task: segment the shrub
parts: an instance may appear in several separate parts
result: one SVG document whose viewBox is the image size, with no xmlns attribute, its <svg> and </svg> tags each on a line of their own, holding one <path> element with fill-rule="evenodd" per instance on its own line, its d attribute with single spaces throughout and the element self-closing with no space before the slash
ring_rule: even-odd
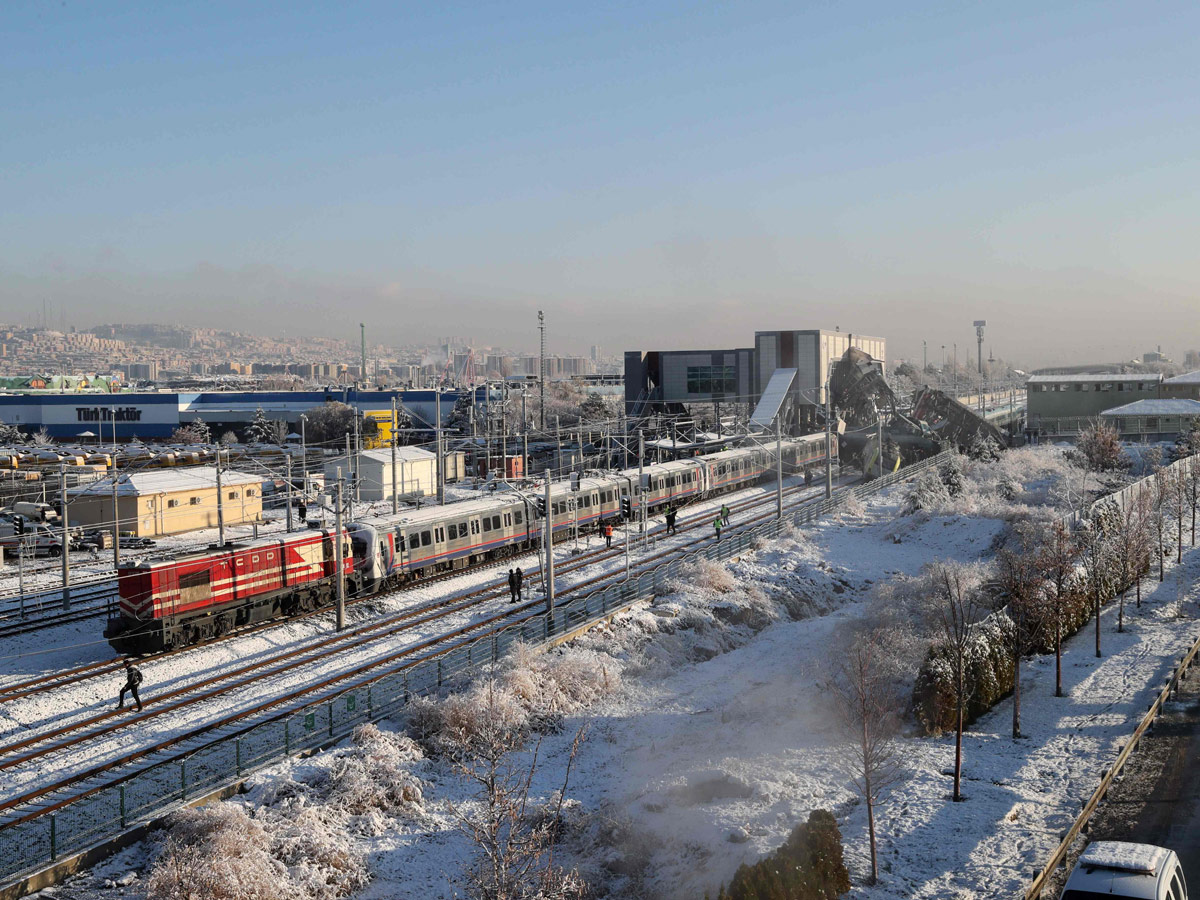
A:
<svg viewBox="0 0 1200 900">
<path fill-rule="evenodd" d="M 1014 625 L 1006 613 L 998 612 L 979 624 L 973 636 L 966 676 L 966 702 L 964 710 L 965 725 L 971 723 L 1013 690 L 1012 642 L 1014 637 Z M 956 715 L 952 672 L 947 649 L 940 643 L 934 643 L 929 648 L 913 687 L 913 708 L 916 717 L 928 734 L 937 734 L 954 728 Z"/>
<path fill-rule="evenodd" d="M 950 495 L 940 476 L 936 472 L 926 471 L 919 476 L 908 491 L 904 501 L 902 512 L 906 515 L 911 515 L 919 511 L 934 511 L 948 504 L 950 500 Z"/>
<path fill-rule="evenodd" d="M 727 889 L 722 885 L 717 900 L 830 900 L 850 890 L 849 876 L 844 863 L 841 836 L 836 821 L 829 811 L 818 809 L 811 813 L 807 822 L 797 824 L 784 844 L 769 856 L 752 865 L 740 865 Z"/>
<path fill-rule="evenodd" d="M 938 474 L 950 497 L 953 498 L 962 496 L 966 488 L 966 475 L 961 455 L 955 454 L 940 466 Z"/>
</svg>

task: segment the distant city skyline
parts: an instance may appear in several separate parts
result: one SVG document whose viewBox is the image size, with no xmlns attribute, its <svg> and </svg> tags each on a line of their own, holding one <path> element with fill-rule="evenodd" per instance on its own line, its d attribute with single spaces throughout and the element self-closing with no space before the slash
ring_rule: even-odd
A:
<svg viewBox="0 0 1200 900">
<path fill-rule="evenodd" d="M 656 2 L 627 8 L 519 3 L 474 8 L 367 3 L 350 8 L 216 3 L 196 7 L 10 4 L 0 14 L 7 51 L 1 62 L 0 319 L 31 324 L 47 298 L 78 326 L 114 321 L 179 323 L 273 335 L 329 335 L 355 342 L 358 321 L 391 346 L 464 330 L 515 350 L 536 350 L 536 310 L 544 309 L 556 353 L 749 346 L 755 329 L 835 327 L 887 337 L 893 358 L 940 360 L 941 344 L 974 353 L 973 319 L 989 320 L 985 351 L 1026 366 L 1127 360 L 1159 346 L 1177 361 L 1195 344 L 1200 277 L 1195 265 L 1200 77 L 1194 64 L 1200 9 L 1193 4 L 830 5 L 751 3 L 712 7 Z"/>
</svg>

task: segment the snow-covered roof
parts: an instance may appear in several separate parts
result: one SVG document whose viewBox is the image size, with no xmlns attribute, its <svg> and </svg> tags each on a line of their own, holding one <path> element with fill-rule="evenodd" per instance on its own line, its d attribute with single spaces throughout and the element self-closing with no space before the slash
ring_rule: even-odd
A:
<svg viewBox="0 0 1200 900">
<path fill-rule="evenodd" d="M 1137 401 L 1101 412 L 1100 415 L 1105 417 L 1160 416 L 1200 416 L 1200 402 L 1189 399 L 1176 398 L 1172 399 L 1146 399 Z"/>
<path fill-rule="evenodd" d="M 1170 851 L 1154 845 L 1115 841 L 1100 841 L 1091 844 L 1079 858 L 1079 867 L 1092 867 L 1155 875 L 1168 858 Z"/>
<path fill-rule="evenodd" d="M 1119 382 L 1159 382 L 1163 377 L 1159 374 L 1143 374 L 1089 373 L 1077 373 L 1073 374 L 1053 375 L 1035 375 L 1028 378 L 1027 383 L 1037 384 L 1044 383 L 1074 383 Z"/>
<path fill-rule="evenodd" d="M 395 454 L 397 461 L 401 462 L 427 460 L 432 460 L 436 458 L 435 453 L 416 447 L 404 446 L 395 448 Z M 392 450 L 388 448 L 362 451 L 362 456 L 385 464 L 390 464 L 392 457 Z"/>
<path fill-rule="evenodd" d="M 208 466 L 190 466 L 119 474 L 117 484 L 117 493 L 121 496 L 133 496 L 179 492 L 201 488 L 216 488 L 216 468 Z M 98 494 L 104 496 L 112 496 L 112 477 L 106 477 L 86 485 L 68 489 L 68 496 L 80 496 Z M 262 483 L 263 477 L 224 469 L 221 473 L 222 485 L 251 484 Z"/>
<path fill-rule="evenodd" d="M 1198 370 L 1170 378 L 1165 380 L 1164 384 L 1200 384 L 1200 370 Z"/>
</svg>

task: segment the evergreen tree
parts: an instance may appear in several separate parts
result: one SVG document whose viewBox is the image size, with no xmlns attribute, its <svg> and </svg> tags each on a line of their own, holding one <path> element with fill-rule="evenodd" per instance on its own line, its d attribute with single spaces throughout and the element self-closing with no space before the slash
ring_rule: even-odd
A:
<svg viewBox="0 0 1200 900">
<path fill-rule="evenodd" d="M 25 438 L 19 427 L 5 423 L 0 420 L 0 446 L 13 446 L 19 444 L 24 443 Z"/>
</svg>

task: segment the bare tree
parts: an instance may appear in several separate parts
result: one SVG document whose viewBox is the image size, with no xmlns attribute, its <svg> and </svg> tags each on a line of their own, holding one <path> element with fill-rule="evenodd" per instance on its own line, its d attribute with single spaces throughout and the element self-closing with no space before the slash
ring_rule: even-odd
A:
<svg viewBox="0 0 1200 900">
<path fill-rule="evenodd" d="M 583 897 L 587 887 L 576 872 L 554 867 L 553 851 L 561 833 L 561 814 L 572 769 L 585 736 L 586 725 L 576 733 L 565 769 L 562 786 L 546 815 L 536 816 L 530 805 L 531 786 L 538 768 L 539 740 L 526 767 L 514 756 L 527 740 L 524 728 L 515 726 L 504 703 L 498 701 L 496 685 L 490 682 L 476 719 L 467 724 L 460 736 L 449 735 L 454 765 L 461 776 L 475 785 L 480 809 L 475 814 L 451 805 L 451 812 L 476 849 L 475 858 L 465 867 L 464 874 L 471 900 L 524 900 L 534 897 L 546 900 L 572 900 Z"/>
<path fill-rule="evenodd" d="M 1168 502 L 1170 514 L 1176 525 L 1176 546 L 1177 564 L 1182 563 L 1183 531 L 1190 491 L 1188 481 L 1187 474 L 1182 465 L 1175 465 L 1164 471 L 1167 479 Z"/>
<path fill-rule="evenodd" d="M 977 573 L 973 568 L 952 562 L 940 562 L 933 565 L 932 574 L 933 595 L 929 598 L 931 607 L 931 619 L 937 624 L 940 640 L 950 672 L 955 711 L 955 753 L 953 801 L 961 801 L 962 741 L 966 704 L 970 689 L 968 677 L 976 628 L 979 622 L 982 608 L 979 602 Z"/>
<path fill-rule="evenodd" d="M 872 884 L 878 880 L 878 867 L 875 816 L 876 805 L 882 795 L 903 777 L 905 768 L 897 739 L 901 722 L 899 713 L 904 707 L 904 699 L 896 681 L 892 676 L 887 636 L 877 629 L 857 636 L 848 649 L 838 653 L 832 690 L 838 704 L 838 713 L 843 733 L 852 750 L 846 762 L 853 785 L 867 805 Z"/>
<path fill-rule="evenodd" d="M 1114 555 L 1112 533 L 1117 530 L 1111 519 L 1110 503 L 1097 508 L 1090 517 L 1081 524 L 1079 531 L 1081 558 L 1086 576 L 1086 581 L 1093 604 L 1093 611 L 1095 618 L 1095 654 L 1098 659 L 1102 656 L 1100 617 L 1105 585 L 1112 566 Z"/>
<path fill-rule="evenodd" d="M 998 556 L 999 585 L 1014 626 L 1012 653 L 1014 672 L 1014 697 L 1012 727 L 1012 738 L 1021 738 L 1021 661 L 1035 630 L 1042 623 L 1046 594 L 1043 588 L 1045 577 L 1038 566 L 1034 551 L 1034 539 L 1027 530 L 1018 530 L 1017 537 L 1020 546 L 1014 550 L 1005 548 Z"/>
<path fill-rule="evenodd" d="M 1115 511 L 1113 516 L 1117 526 L 1112 536 L 1112 552 L 1117 564 L 1120 581 L 1118 632 L 1123 632 L 1125 602 L 1129 587 L 1136 584 L 1137 594 L 1137 604 L 1140 608 L 1140 585 L 1142 572 L 1149 549 L 1150 538 L 1151 500 L 1144 491 L 1135 491 L 1124 505 Z"/>
<path fill-rule="evenodd" d="M 1119 436 L 1115 429 L 1100 420 L 1093 420 L 1079 435 L 1076 446 L 1078 452 L 1082 457 L 1088 469 L 1095 472 L 1120 471 L 1129 467 L 1130 461 L 1123 451 Z"/>
<path fill-rule="evenodd" d="M 1076 538 L 1062 521 L 1057 521 L 1042 534 L 1039 542 L 1041 550 L 1036 557 L 1036 566 L 1043 575 L 1042 584 L 1046 599 L 1046 612 L 1050 615 L 1054 633 L 1056 676 L 1055 696 L 1063 697 L 1062 680 L 1062 636 L 1070 603 L 1070 592 L 1080 551 Z"/>
<path fill-rule="evenodd" d="M 1167 552 L 1167 517 L 1169 506 L 1170 484 L 1168 475 L 1159 463 L 1153 466 L 1151 489 L 1151 521 L 1157 540 L 1156 547 L 1159 566 L 1159 582 L 1163 582 L 1165 578 L 1165 556 Z"/>
<path fill-rule="evenodd" d="M 1200 505 L 1200 467 L 1197 463 L 1197 459 L 1193 456 L 1184 464 L 1184 468 L 1187 487 L 1188 501 L 1191 517 L 1191 545 L 1196 546 L 1196 534 L 1197 510 Z"/>
</svg>

